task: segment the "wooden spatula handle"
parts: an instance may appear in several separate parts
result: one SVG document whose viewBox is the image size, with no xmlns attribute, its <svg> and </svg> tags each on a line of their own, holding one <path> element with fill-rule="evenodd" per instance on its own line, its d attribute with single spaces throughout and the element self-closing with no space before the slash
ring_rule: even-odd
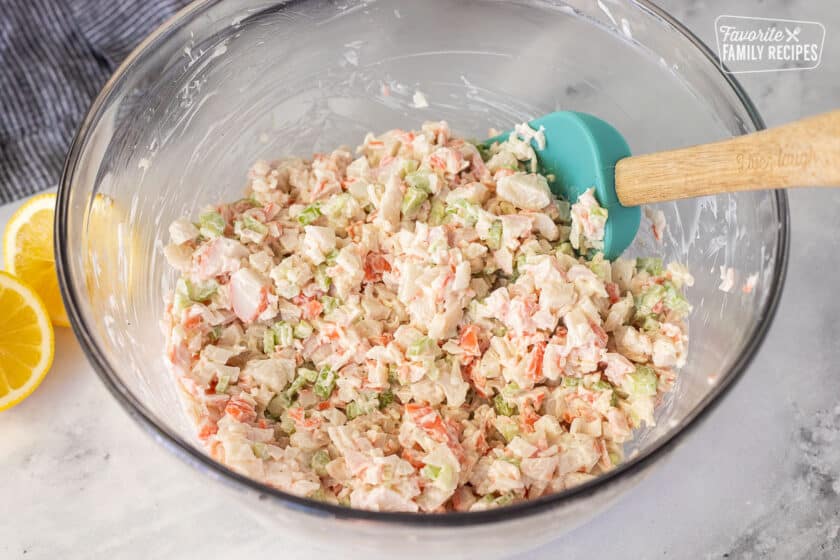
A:
<svg viewBox="0 0 840 560">
<path fill-rule="evenodd" d="M 629 206 L 721 193 L 765 189 L 818 186 L 840 186 L 840 111 L 834 111 L 770 129 L 714 143 L 622 159 L 616 164 L 615 179 L 616 191 L 621 204 Z"/>
</svg>

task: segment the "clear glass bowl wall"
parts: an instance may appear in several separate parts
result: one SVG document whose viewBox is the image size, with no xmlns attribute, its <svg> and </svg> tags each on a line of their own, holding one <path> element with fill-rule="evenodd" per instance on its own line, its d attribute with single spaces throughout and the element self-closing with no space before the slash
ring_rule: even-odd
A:
<svg viewBox="0 0 840 560">
<path fill-rule="evenodd" d="M 322 534 L 329 546 L 370 548 L 372 555 L 417 538 L 424 544 L 399 548 L 406 555 L 485 553 L 490 556 L 533 547 L 585 521 L 635 484 L 744 369 L 766 329 L 783 281 L 787 243 L 787 211 L 785 194 L 766 192 L 727 195 L 659 205 L 669 224 L 663 244 L 658 244 L 644 225 L 629 255 L 656 255 L 688 264 L 697 281 L 687 294 L 695 309 L 690 321 L 691 354 L 674 393 L 659 413 L 657 427 L 644 430 L 628 448 L 634 459 L 607 479 L 537 502 L 485 514 L 423 518 L 333 510 L 290 497 L 241 478 L 206 458 L 181 407 L 163 359 L 162 300 L 176 278 L 163 257 L 168 224 L 177 217 L 195 215 L 205 204 L 239 198 L 252 161 L 331 150 L 341 144 L 355 146 L 368 131 L 418 127 L 424 120 L 445 119 L 458 134 L 482 139 L 490 126 L 500 129 L 554 110 L 580 110 L 600 116 L 624 134 L 635 154 L 705 142 L 751 131 L 761 124 L 749 101 L 719 69 L 703 46 L 655 7 L 643 2 L 430 0 L 422 2 L 384 0 L 365 2 L 227 0 L 196 2 L 141 45 L 105 87 L 73 144 L 61 188 L 57 229 L 60 274 L 75 329 L 92 362 L 113 394 L 166 448 L 223 483 L 206 489 L 230 488 L 252 506 L 269 533 L 281 539 Z M 720 267 L 735 267 L 738 284 L 730 294 L 718 290 Z M 759 275 L 754 292 L 745 295 L 739 288 L 749 274 Z M 424 93 L 431 107 L 415 109 L 411 98 L 417 89 Z"/>
</svg>

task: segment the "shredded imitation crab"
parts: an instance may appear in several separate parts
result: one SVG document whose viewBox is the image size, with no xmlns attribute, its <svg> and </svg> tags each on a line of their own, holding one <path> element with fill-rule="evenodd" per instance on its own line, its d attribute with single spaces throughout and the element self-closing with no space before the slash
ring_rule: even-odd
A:
<svg viewBox="0 0 840 560">
<path fill-rule="evenodd" d="M 181 275 L 165 307 L 166 354 L 202 440 L 212 457 L 238 472 L 285 491 L 323 501 L 378 511 L 474 511 L 557 492 L 615 468 L 636 427 L 654 424 L 654 407 L 671 387 L 688 351 L 685 318 L 691 309 L 681 292 L 693 282 L 685 267 L 652 258 L 605 260 L 600 252 L 607 214 L 589 191 L 572 205 L 552 195 L 529 141 L 540 133 L 521 126 L 506 141 L 487 148 L 453 136 L 445 122 L 428 122 L 418 131 L 394 130 L 366 138 L 355 154 L 343 149 L 305 159 L 258 161 L 248 173 L 246 199 L 207 208 L 194 223 L 184 218 L 172 223 L 166 256 Z"/>
</svg>

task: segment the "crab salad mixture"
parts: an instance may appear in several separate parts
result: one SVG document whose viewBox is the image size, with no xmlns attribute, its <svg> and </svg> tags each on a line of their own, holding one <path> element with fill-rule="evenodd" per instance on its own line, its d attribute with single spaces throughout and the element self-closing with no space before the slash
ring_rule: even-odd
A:
<svg viewBox="0 0 840 560">
<path fill-rule="evenodd" d="M 368 134 L 355 154 L 344 148 L 308 159 L 290 158 L 255 163 L 248 173 L 246 198 L 209 207 L 194 220 L 180 219 L 171 224 L 166 256 L 180 276 L 165 303 L 166 358 L 209 455 L 235 471 L 286 492 L 335 504 L 377 511 L 433 512 L 482 510 L 554 493 L 589 480 L 623 462 L 623 446 L 638 428 L 654 424 L 654 408 L 673 386 L 687 355 L 687 316 L 691 309 L 682 291 L 694 281 L 685 267 L 653 258 L 605 260 L 601 252 L 607 215 L 590 190 L 571 203 L 554 197 L 538 167 L 534 146 L 546 142 L 542 133 L 520 124 L 506 141 L 486 147 L 452 135 L 446 122 L 426 122 L 419 131 L 392 130 L 378 136 Z"/>
</svg>

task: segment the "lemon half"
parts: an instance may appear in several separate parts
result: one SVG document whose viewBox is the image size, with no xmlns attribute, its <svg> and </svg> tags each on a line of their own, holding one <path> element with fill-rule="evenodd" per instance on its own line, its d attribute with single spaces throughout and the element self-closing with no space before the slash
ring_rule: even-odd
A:
<svg viewBox="0 0 840 560">
<path fill-rule="evenodd" d="M 44 303 L 35 291 L 10 274 L 0 271 L 0 307 L 3 311 L 0 315 L 0 411 L 10 408 L 24 399 L 36 389 L 43 379 L 52 364 L 54 355 L 54 334 L 49 315 Z"/>
<path fill-rule="evenodd" d="M 48 193 L 33 197 L 22 206 L 12 217 L 6 226 L 3 239 L 3 248 L 5 269 L 37 292 L 44 304 L 54 325 L 59 326 L 70 326 L 60 293 L 53 249 L 53 225 L 55 212 L 56 194 Z"/>
</svg>

